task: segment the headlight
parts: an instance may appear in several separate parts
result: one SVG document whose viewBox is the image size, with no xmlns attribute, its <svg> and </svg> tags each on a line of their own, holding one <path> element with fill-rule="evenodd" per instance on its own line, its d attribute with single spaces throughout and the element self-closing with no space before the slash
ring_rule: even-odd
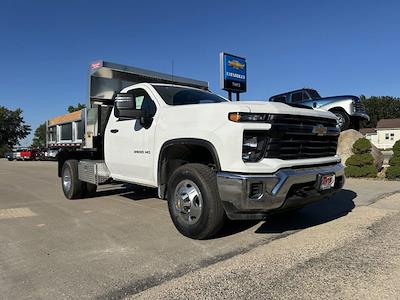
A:
<svg viewBox="0 0 400 300">
<path fill-rule="evenodd" d="M 267 120 L 268 118 L 268 114 L 262 113 L 251 113 L 235 112 L 231 112 L 230 114 L 229 112 L 228 118 L 230 121 L 237 122 L 262 122 Z"/>
<path fill-rule="evenodd" d="M 263 131 L 244 131 L 243 136 L 242 154 L 242 158 L 244 162 L 256 162 L 260 160 L 263 156 L 265 151 L 265 147 L 267 139 L 267 132 Z"/>
</svg>

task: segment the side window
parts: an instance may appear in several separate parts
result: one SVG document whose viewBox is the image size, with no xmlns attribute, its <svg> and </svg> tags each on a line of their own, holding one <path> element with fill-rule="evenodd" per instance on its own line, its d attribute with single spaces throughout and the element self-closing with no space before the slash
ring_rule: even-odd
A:
<svg viewBox="0 0 400 300">
<path fill-rule="evenodd" d="M 144 89 L 136 89 L 131 91 L 128 93 L 133 93 L 136 103 L 136 109 L 142 109 L 149 113 L 150 115 L 154 115 L 155 114 L 157 109 L 155 104 L 151 98 L 148 94 Z"/>
<path fill-rule="evenodd" d="M 279 102 L 286 103 L 286 96 L 279 96 L 274 98 L 271 100 L 274 102 Z"/>
<path fill-rule="evenodd" d="M 78 121 L 76 122 L 77 134 L 77 139 L 83 139 L 84 133 L 85 125 L 83 121 Z"/>
<path fill-rule="evenodd" d="M 307 92 L 305 91 L 303 91 L 303 100 L 310 100 L 310 98 Z"/>
<path fill-rule="evenodd" d="M 303 97 L 302 94 L 304 93 L 300 92 L 295 92 L 297 93 L 293 93 L 291 98 L 291 102 L 293 103 L 297 103 L 302 101 Z"/>
<path fill-rule="evenodd" d="M 56 138 L 57 134 L 56 132 L 57 130 L 56 126 L 50 126 L 52 127 L 48 127 L 48 141 L 51 142 L 56 142 Z"/>
<path fill-rule="evenodd" d="M 61 124 L 61 138 L 59 138 L 63 141 L 72 141 L 72 123 Z"/>
</svg>

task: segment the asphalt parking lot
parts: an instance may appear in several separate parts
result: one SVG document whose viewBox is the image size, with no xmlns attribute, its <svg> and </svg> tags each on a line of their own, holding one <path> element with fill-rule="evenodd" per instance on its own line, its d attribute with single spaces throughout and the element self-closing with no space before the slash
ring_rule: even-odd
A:
<svg viewBox="0 0 400 300">
<path fill-rule="evenodd" d="M 210 240 L 195 241 L 182 236 L 175 229 L 169 217 L 166 202 L 155 198 L 155 191 L 132 186 L 114 185 L 101 186 L 96 197 L 82 200 L 65 200 L 61 190 L 55 162 L 10 162 L 0 159 L 0 298 L 9 299 L 119 298 L 135 294 L 188 273 L 228 259 L 302 230 L 329 223 L 349 214 L 357 207 L 367 206 L 379 199 L 400 191 L 400 183 L 366 180 L 348 180 L 343 191 L 332 198 L 309 206 L 294 214 L 287 216 L 274 216 L 263 222 L 229 222 L 218 236 Z"/>
</svg>

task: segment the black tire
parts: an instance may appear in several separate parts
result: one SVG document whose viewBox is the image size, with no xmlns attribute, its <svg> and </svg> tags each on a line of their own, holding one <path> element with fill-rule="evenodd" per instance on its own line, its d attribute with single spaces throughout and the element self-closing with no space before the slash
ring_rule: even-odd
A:
<svg viewBox="0 0 400 300">
<path fill-rule="evenodd" d="M 85 183 L 78 179 L 78 160 L 68 160 L 64 162 L 61 174 L 61 183 L 64 194 L 67 199 L 79 199 L 84 197 L 85 189 Z M 71 184 L 67 184 L 68 181 Z"/>
<path fill-rule="evenodd" d="M 97 184 L 85 183 L 85 196 L 87 197 L 91 197 L 95 196 L 97 188 Z"/>
<path fill-rule="evenodd" d="M 13 159 L 12 158 L 8 158 L 8 161 L 13 161 Z"/>
<path fill-rule="evenodd" d="M 225 218 L 225 213 L 220 199 L 216 181 L 216 176 L 215 172 L 205 165 L 199 164 L 186 164 L 177 168 L 173 173 L 168 183 L 168 188 L 167 192 L 168 204 L 170 215 L 173 222 L 178 231 L 189 238 L 198 239 L 205 239 L 211 237 L 220 230 L 223 225 Z M 195 185 L 200 193 L 201 201 L 200 211 L 200 216 L 193 221 L 184 220 L 188 214 L 182 213 L 182 205 L 177 203 L 184 203 L 179 198 L 183 199 L 183 196 L 178 197 L 177 189 L 181 186 L 185 187 L 185 182 L 190 182 Z M 191 206 L 189 211 L 193 210 Z M 195 200 L 189 202 L 194 203 Z"/>
<path fill-rule="evenodd" d="M 350 117 L 345 111 L 339 110 L 335 110 L 331 111 L 339 118 L 339 121 L 340 127 L 339 127 L 341 132 L 346 130 L 349 128 L 350 124 Z"/>
</svg>

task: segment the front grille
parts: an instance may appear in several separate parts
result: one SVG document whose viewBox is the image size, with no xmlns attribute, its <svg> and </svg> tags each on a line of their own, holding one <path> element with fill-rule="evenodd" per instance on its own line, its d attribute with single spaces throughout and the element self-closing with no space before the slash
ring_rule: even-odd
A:
<svg viewBox="0 0 400 300">
<path fill-rule="evenodd" d="M 336 154 L 339 130 L 336 126 L 336 119 L 330 119 L 302 116 L 280 115 L 271 115 L 268 121 L 272 126 L 269 132 L 265 148 L 264 158 L 277 158 L 285 160 L 300 159 L 314 158 L 334 156 Z M 320 135 L 313 133 L 314 127 L 320 127 L 321 125 L 327 128 L 326 134 Z"/>
<path fill-rule="evenodd" d="M 365 107 L 364 106 L 360 101 L 356 101 L 354 104 L 355 110 L 355 112 L 366 113 Z"/>
</svg>

